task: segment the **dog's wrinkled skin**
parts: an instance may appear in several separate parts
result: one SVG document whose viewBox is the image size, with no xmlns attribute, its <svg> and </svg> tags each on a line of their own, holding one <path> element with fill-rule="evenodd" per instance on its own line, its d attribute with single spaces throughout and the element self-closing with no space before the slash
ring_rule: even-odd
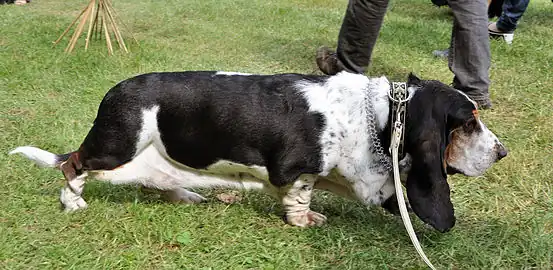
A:
<svg viewBox="0 0 553 270">
<path fill-rule="evenodd" d="M 20 153 L 44 166 L 60 168 L 68 181 L 61 194 L 61 201 L 67 211 L 88 207 L 81 194 L 88 176 L 118 184 L 134 183 L 165 191 L 171 199 L 192 203 L 203 201 L 204 197 L 186 189 L 198 187 L 218 187 L 262 189 L 282 202 L 287 222 L 297 226 L 321 225 L 327 220 L 325 216 L 309 209 L 313 188 L 328 190 L 340 195 L 359 200 L 368 205 L 381 205 L 393 212 L 397 209 L 391 173 L 385 169 L 379 160 L 370 137 L 367 119 L 367 102 L 373 103 L 377 131 L 384 148 L 388 150 L 390 129 L 389 116 L 390 106 L 388 98 L 389 83 L 386 78 L 372 78 L 343 72 L 331 77 L 293 74 L 262 75 L 216 72 L 147 73 L 124 81 L 110 90 L 103 99 L 93 126 L 78 150 L 69 154 L 57 155 L 32 147 L 19 147 L 11 153 Z M 454 226 L 455 218 L 446 177 L 447 171 L 473 176 L 480 175 L 495 162 L 508 154 L 496 136 L 479 120 L 475 103 L 462 93 L 436 81 L 422 81 L 410 74 L 407 89 L 414 95 L 408 104 L 405 135 L 406 158 L 402 161 L 402 171 L 406 176 L 405 183 L 411 208 L 424 221 L 443 233 Z"/>
</svg>

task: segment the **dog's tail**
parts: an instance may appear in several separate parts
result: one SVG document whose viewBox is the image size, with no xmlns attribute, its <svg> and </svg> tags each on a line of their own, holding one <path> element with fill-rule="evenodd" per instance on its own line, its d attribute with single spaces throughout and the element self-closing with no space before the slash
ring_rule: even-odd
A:
<svg viewBox="0 0 553 270">
<path fill-rule="evenodd" d="M 60 165 L 70 157 L 71 153 L 63 154 L 55 154 L 35 147 L 29 146 L 20 146 L 8 153 L 11 155 L 16 154 L 21 154 L 41 167 L 55 168 L 55 167 L 59 168 Z"/>
</svg>

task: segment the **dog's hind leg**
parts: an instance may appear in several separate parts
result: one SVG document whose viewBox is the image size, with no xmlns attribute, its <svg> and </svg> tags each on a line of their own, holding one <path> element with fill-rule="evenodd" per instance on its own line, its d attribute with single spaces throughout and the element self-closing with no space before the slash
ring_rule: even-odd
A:
<svg viewBox="0 0 553 270">
<path fill-rule="evenodd" d="M 165 199 L 171 202 L 178 203 L 199 203 L 207 200 L 204 197 L 194 192 L 188 190 L 180 186 L 178 182 L 186 181 L 186 179 L 178 179 L 171 175 L 169 175 L 150 167 L 139 160 L 134 160 L 114 170 L 94 171 L 89 175 L 97 180 L 108 181 L 113 184 L 137 184 L 142 186 L 147 189 L 160 191 Z"/>
<path fill-rule="evenodd" d="M 165 199 L 172 202 L 193 203 L 197 203 L 207 200 L 202 196 L 183 187 L 187 181 L 186 177 L 182 177 L 178 173 L 178 169 L 162 157 L 153 146 L 150 145 L 131 161 L 113 170 L 107 170 L 91 171 L 90 176 L 98 180 L 108 181 L 113 184 L 138 184 L 148 189 L 154 189 L 162 192 Z"/>
<path fill-rule="evenodd" d="M 78 152 L 71 154 L 68 160 L 67 160 L 60 165 L 60 168 L 64 175 L 67 181 L 64 187 L 62 188 L 60 196 L 60 201 L 63 206 L 65 211 L 73 211 L 87 207 L 87 204 L 81 196 L 83 191 L 85 181 L 87 176 L 87 172 L 82 172 L 82 163 L 80 162 Z"/>
<path fill-rule="evenodd" d="M 136 152 L 143 150 L 137 148 L 136 142 L 133 138 L 138 132 L 138 128 L 119 120 L 119 118 L 114 118 L 113 123 L 103 118 L 99 114 L 88 134 L 78 150 L 72 153 L 67 160 L 60 165 L 60 169 L 63 173 L 66 179 L 65 187 L 61 190 L 60 200 L 66 211 L 72 211 L 88 207 L 82 196 L 85 181 L 90 171 L 103 170 L 112 170 L 132 160 Z"/>
</svg>

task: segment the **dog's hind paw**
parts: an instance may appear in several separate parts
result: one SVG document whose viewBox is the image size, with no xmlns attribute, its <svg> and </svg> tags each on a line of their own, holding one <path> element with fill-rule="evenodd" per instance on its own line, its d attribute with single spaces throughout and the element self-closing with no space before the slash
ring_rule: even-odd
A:
<svg viewBox="0 0 553 270">
<path fill-rule="evenodd" d="M 183 188 L 177 188 L 179 189 L 169 190 L 165 191 L 165 198 L 169 201 L 176 203 L 184 203 L 189 204 L 200 203 L 207 200 L 206 199 L 206 198 L 196 193 Z"/>
<path fill-rule="evenodd" d="M 80 209 L 84 209 L 88 207 L 87 203 L 84 200 L 81 196 L 75 194 L 70 188 L 66 187 L 65 187 L 61 189 L 60 199 L 60 203 L 61 203 L 64 211 L 67 212 L 72 212 Z"/>
</svg>

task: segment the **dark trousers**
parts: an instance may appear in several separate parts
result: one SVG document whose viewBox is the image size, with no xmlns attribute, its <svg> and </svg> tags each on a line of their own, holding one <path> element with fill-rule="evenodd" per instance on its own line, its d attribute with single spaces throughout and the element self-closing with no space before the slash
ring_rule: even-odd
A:
<svg viewBox="0 0 553 270">
<path fill-rule="evenodd" d="M 487 0 L 449 0 L 448 3 L 454 15 L 454 19 L 449 57 L 449 68 L 454 73 L 453 87 L 463 91 L 477 101 L 488 99 L 490 56 L 489 40 L 487 26 Z M 364 73 L 370 63 L 371 55 L 379 33 L 388 4 L 389 0 L 350 0 L 340 31 L 338 41 L 337 55 L 346 68 L 357 73 Z"/>
<path fill-rule="evenodd" d="M 527 8 L 530 0 L 504 0 L 502 8 L 502 13 L 497 22 L 497 26 L 500 30 L 508 32 L 510 31 L 514 31 L 516 28 L 518 20 L 520 19 Z"/>
</svg>

